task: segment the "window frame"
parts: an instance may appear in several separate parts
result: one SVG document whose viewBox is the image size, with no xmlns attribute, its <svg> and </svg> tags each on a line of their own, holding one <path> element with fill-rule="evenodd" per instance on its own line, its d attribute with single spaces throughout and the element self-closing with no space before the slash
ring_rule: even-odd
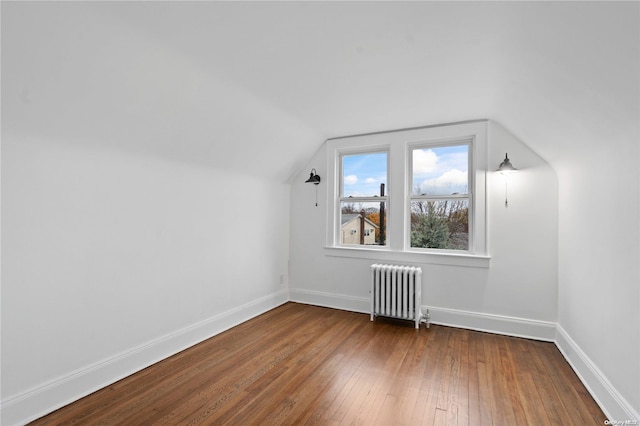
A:
<svg viewBox="0 0 640 426">
<path fill-rule="evenodd" d="M 387 204 L 386 211 L 386 218 L 388 221 L 389 211 L 388 183 L 390 175 L 389 169 L 390 163 L 390 155 L 389 146 L 384 149 L 364 149 L 361 147 L 354 149 L 337 149 L 336 154 L 337 169 L 338 177 L 337 196 L 334 195 L 334 200 L 337 198 L 334 214 L 336 221 L 334 239 L 334 245 L 338 247 L 378 249 L 383 249 L 389 246 L 389 237 L 387 233 L 385 240 L 385 245 L 371 245 L 349 244 L 344 244 L 340 242 L 342 206 L 342 202 L 365 203 L 378 203 L 383 201 Z M 385 191 L 387 195 L 383 197 L 379 196 L 353 197 L 345 197 L 343 193 L 344 184 L 343 157 L 355 155 L 378 154 L 381 153 L 386 153 L 386 176 Z"/>
<path fill-rule="evenodd" d="M 374 260 L 415 262 L 478 267 L 488 267 L 490 258 L 488 254 L 487 233 L 487 197 L 486 182 L 488 149 L 487 144 L 488 119 L 463 122 L 341 137 L 327 140 L 327 188 L 326 255 L 333 256 L 363 258 Z M 411 148 L 463 141 L 470 141 L 469 160 L 471 164 L 468 170 L 470 177 L 469 250 L 422 249 L 410 247 L 410 200 L 412 181 Z M 339 236 L 341 172 L 340 155 L 387 151 L 387 189 L 386 246 L 339 245 Z M 371 201 L 380 201 L 379 197 Z"/>
<path fill-rule="evenodd" d="M 463 253 L 467 254 L 472 252 L 474 236 L 475 223 L 474 214 L 474 205 L 473 201 L 475 192 L 473 166 L 474 168 L 473 153 L 474 138 L 466 137 L 443 140 L 438 140 L 427 142 L 418 142 L 408 143 L 406 150 L 408 158 L 407 163 L 407 181 L 409 184 L 407 188 L 405 208 L 406 220 L 405 233 L 405 251 L 445 253 Z M 444 249 L 413 247 L 411 245 L 411 203 L 416 200 L 434 201 L 447 200 L 468 200 L 468 220 L 469 234 L 468 246 L 467 250 Z M 454 146 L 468 146 L 467 169 L 467 180 L 468 186 L 466 194 L 461 196 L 451 195 L 413 195 L 413 152 L 419 149 L 432 148 L 451 147 Z"/>
</svg>

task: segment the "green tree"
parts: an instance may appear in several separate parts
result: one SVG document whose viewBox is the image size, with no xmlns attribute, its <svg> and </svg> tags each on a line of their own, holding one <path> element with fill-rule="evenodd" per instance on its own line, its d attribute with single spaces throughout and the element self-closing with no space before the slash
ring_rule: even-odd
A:
<svg viewBox="0 0 640 426">
<path fill-rule="evenodd" d="M 418 216 L 411 234 L 411 246 L 423 248 L 438 248 L 442 249 L 447 248 L 449 237 L 449 231 L 447 223 L 441 216 L 436 213 L 434 203 L 429 202 L 427 205 L 426 214 L 422 214 Z"/>
</svg>

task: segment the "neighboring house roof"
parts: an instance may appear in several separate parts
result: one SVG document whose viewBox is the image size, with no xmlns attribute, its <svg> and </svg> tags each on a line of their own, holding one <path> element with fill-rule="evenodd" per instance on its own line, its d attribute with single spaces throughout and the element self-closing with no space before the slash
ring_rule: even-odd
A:
<svg viewBox="0 0 640 426">
<path fill-rule="evenodd" d="M 345 214 L 341 215 L 341 226 L 343 226 L 361 216 L 360 214 Z M 365 216 L 365 222 L 368 223 L 373 226 L 377 229 L 379 226 L 367 218 Z"/>
<path fill-rule="evenodd" d="M 343 225 L 361 215 L 357 214 L 344 214 L 342 215 L 341 216 L 341 225 Z"/>
</svg>

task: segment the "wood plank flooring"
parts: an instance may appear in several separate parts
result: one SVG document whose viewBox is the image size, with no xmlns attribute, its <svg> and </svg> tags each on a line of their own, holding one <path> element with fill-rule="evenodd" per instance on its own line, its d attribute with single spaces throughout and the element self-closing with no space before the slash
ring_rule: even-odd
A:
<svg viewBox="0 0 640 426">
<path fill-rule="evenodd" d="M 252 425 L 306 424 L 325 425 L 351 424 L 384 425 L 602 425 L 606 417 L 553 344 L 433 325 L 430 329 L 415 330 L 412 323 L 380 319 L 370 323 L 368 315 L 293 303 L 288 303 L 103 389 L 32 423 L 36 425 L 150 425 L 155 424 L 184 425 L 207 424 Z"/>
</svg>

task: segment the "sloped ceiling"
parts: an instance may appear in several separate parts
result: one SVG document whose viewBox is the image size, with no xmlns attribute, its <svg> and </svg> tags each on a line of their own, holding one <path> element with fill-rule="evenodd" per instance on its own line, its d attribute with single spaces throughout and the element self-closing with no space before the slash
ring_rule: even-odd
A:
<svg viewBox="0 0 640 426">
<path fill-rule="evenodd" d="M 99 143 L 215 166 L 233 168 L 286 181 L 328 137 L 480 118 L 496 119 L 552 163 L 558 164 L 584 145 L 638 136 L 640 53 L 640 3 L 586 2 L 198 2 L 19 3 L 2 2 L 2 57 L 3 125 L 6 132 L 42 135 L 88 144 Z"/>
</svg>

